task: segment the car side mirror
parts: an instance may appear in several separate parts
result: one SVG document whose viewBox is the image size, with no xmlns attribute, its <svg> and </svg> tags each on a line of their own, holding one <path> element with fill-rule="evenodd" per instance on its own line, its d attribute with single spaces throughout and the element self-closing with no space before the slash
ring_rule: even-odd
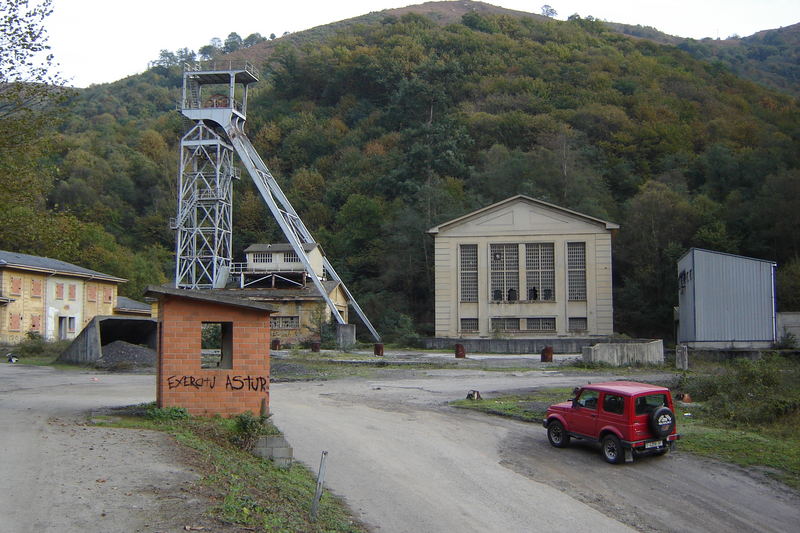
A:
<svg viewBox="0 0 800 533">
<path fill-rule="evenodd" d="M 572 408 L 576 408 L 580 406 L 579 405 L 576 397 L 571 399 L 572 404 Z"/>
</svg>

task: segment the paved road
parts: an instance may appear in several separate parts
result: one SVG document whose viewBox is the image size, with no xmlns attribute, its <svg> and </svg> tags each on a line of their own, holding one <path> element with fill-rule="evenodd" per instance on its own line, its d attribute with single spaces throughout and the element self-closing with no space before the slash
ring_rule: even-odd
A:
<svg viewBox="0 0 800 533">
<path fill-rule="evenodd" d="M 699 532 L 760 531 L 786 532 L 795 530 L 800 520 L 800 498 L 777 483 L 734 467 L 676 452 L 661 458 L 644 458 L 631 465 L 607 465 L 595 447 L 578 444 L 562 450 L 550 447 L 542 427 L 447 407 L 447 401 L 463 398 L 469 389 L 478 389 L 484 394 L 543 386 L 572 386 L 594 379 L 590 376 L 568 376 L 557 373 L 507 373 L 458 370 L 427 371 L 427 377 L 406 379 L 355 380 L 273 384 L 271 394 L 273 421 L 283 430 L 295 448 L 295 456 L 316 470 L 322 449 L 329 452 L 326 484 L 345 497 L 363 520 L 381 532 L 454 531 L 463 532 L 598 531 L 695 531 Z"/>
</svg>

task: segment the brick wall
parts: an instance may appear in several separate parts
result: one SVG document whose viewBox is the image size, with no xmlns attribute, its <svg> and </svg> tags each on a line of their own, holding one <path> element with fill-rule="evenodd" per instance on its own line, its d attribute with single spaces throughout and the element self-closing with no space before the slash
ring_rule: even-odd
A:
<svg viewBox="0 0 800 533">
<path fill-rule="evenodd" d="M 159 337 L 157 391 L 158 407 L 184 407 L 193 415 L 211 416 L 217 414 L 229 417 L 249 411 L 258 416 L 263 399 L 269 408 L 269 314 L 263 311 L 164 295 L 159 300 Z M 201 332 L 203 322 L 232 322 L 232 369 L 201 369 Z"/>
</svg>

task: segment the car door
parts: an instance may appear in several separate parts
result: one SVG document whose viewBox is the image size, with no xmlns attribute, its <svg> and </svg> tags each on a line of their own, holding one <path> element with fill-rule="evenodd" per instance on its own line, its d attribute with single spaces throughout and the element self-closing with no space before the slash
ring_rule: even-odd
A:
<svg viewBox="0 0 800 533">
<path fill-rule="evenodd" d="M 595 434 L 597 421 L 599 397 L 599 391 L 588 389 L 584 389 L 573 403 L 573 411 L 570 417 L 570 424 L 569 431 L 594 438 L 596 438 Z"/>
</svg>

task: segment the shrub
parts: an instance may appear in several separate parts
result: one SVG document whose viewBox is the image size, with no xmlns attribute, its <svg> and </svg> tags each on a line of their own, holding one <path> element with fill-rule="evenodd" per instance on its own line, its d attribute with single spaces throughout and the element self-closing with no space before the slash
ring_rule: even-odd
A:
<svg viewBox="0 0 800 533">
<path fill-rule="evenodd" d="M 706 403 L 705 409 L 718 420 L 747 424 L 765 424 L 774 422 L 780 418 L 800 411 L 800 391 L 796 385 L 800 380 L 800 364 L 775 354 L 770 354 L 758 360 L 738 359 L 725 365 L 718 374 L 686 378 L 682 379 L 681 388 L 692 395 L 694 399 Z"/>
<path fill-rule="evenodd" d="M 27 332 L 25 340 L 19 343 L 14 349 L 14 353 L 20 358 L 29 357 L 49 357 L 53 359 L 57 358 L 66 348 L 71 341 L 48 341 L 38 333 L 34 332 Z"/>
<path fill-rule="evenodd" d="M 234 433 L 231 439 L 233 443 L 245 450 L 251 450 L 259 436 L 272 433 L 266 423 L 267 416 L 255 416 L 251 411 L 247 411 L 234 418 Z"/>
<path fill-rule="evenodd" d="M 160 421 L 166 421 L 183 420 L 189 418 L 189 414 L 186 408 L 180 407 L 172 407 L 160 408 L 155 406 L 151 406 L 147 408 L 145 416 L 151 420 Z"/>
</svg>

